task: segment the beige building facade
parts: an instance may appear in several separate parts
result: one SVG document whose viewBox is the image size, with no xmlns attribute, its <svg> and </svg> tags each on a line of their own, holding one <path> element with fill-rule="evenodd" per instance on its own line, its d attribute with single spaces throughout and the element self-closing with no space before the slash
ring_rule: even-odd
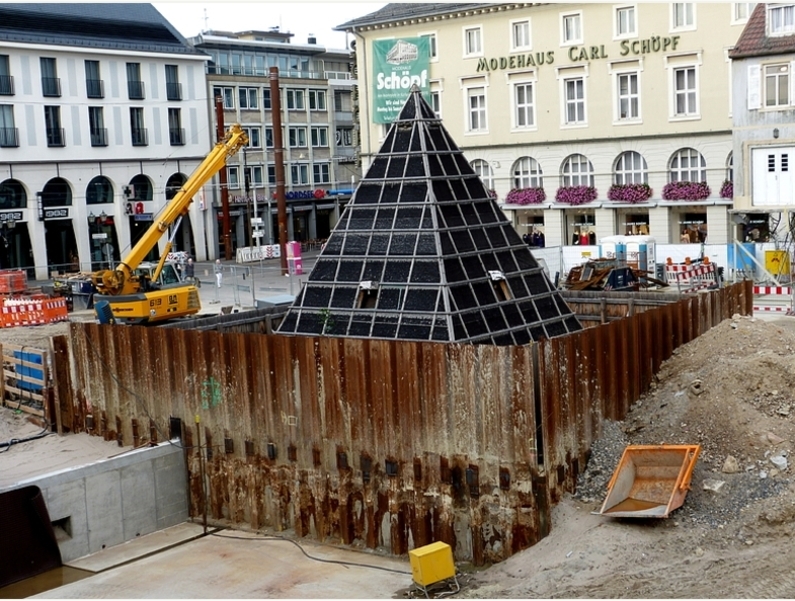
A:
<svg viewBox="0 0 795 601">
<path fill-rule="evenodd" d="M 378 41 L 429 38 L 428 99 L 478 174 L 494 192 L 520 234 L 542 234 L 545 246 L 592 243 L 614 234 L 649 234 L 659 243 L 692 242 L 729 243 L 736 232 L 730 220 L 732 167 L 732 78 L 729 54 L 753 9 L 753 3 L 566 3 L 558 4 L 390 4 L 379 11 L 339 26 L 356 39 L 363 166 L 379 150 L 389 125 L 374 123 L 372 95 L 375 88 L 373 44 Z"/>
</svg>

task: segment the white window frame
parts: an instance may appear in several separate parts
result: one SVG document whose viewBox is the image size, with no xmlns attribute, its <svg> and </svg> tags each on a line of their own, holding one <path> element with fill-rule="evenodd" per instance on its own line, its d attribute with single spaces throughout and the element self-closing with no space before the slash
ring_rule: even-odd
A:
<svg viewBox="0 0 795 601">
<path fill-rule="evenodd" d="M 226 110 L 235 110 L 235 88 L 228 86 L 213 86 L 213 104 L 214 106 L 215 91 L 220 89 L 223 100 L 223 108 Z"/>
<path fill-rule="evenodd" d="M 292 126 L 288 128 L 288 148 L 308 148 L 307 135 L 307 128 L 304 126 Z"/>
<path fill-rule="evenodd" d="M 648 165 L 643 155 L 636 151 L 625 151 L 620 154 L 615 161 L 613 173 L 613 179 L 614 183 L 619 185 L 648 183 Z M 640 166 L 638 167 L 634 164 L 636 158 L 640 158 Z M 632 159 L 632 164 L 627 165 L 628 159 Z"/>
<path fill-rule="evenodd" d="M 584 31 L 583 15 L 582 11 L 574 11 L 568 12 L 560 13 L 559 17 L 560 25 L 560 44 L 562 47 L 583 44 Z M 578 30 L 567 34 L 567 24 L 570 19 L 575 19 L 578 25 Z"/>
<path fill-rule="evenodd" d="M 484 55 L 483 46 L 484 48 L 483 33 L 483 29 L 482 25 L 476 25 L 462 28 L 463 42 L 463 54 L 464 58 L 481 57 Z M 477 47 L 470 48 L 470 34 L 478 34 L 472 39 L 477 41 Z"/>
<path fill-rule="evenodd" d="M 330 164 L 325 162 L 315 162 L 313 165 L 313 185 L 325 184 L 329 184 L 331 180 L 330 177 Z"/>
<path fill-rule="evenodd" d="M 707 181 L 707 170 L 705 158 L 698 150 L 688 147 L 683 147 L 673 153 L 668 162 L 668 182 L 684 181 L 699 183 L 703 181 Z M 698 174 L 698 179 L 692 179 L 689 177 L 695 170 Z M 682 159 L 687 159 L 688 165 L 686 168 L 682 168 Z M 695 169 L 690 163 L 697 159 L 698 165 Z M 673 166 L 675 160 L 679 163 L 675 170 Z M 688 174 L 688 179 L 682 179 L 682 174 Z"/>
<path fill-rule="evenodd" d="M 263 183 L 262 178 L 263 174 L 262 165 L 249 165 L 245 167 L 245 172 L 248 174 L 249 180 L 250 189 L 261 188 L 263 187 Z"/>
<path fill-rule="evenodd" d="M 438 62 L 438 39 L 437 32 L 422 32 L 418 34 L 418 37 L 425 37 L 429 38 L 429 43 L 430 51 L 429 62 Z"/>
<path fill-rule="evenodd" d="M 241 110 L 259 110 L 258 93 L 260 88 L 250 87 L 244 87 L 242 86 L 238 88 L 238 101 Z M 244 104 L 244 96 L 245 98 L 245 107 Z M 251 102 L 253 98 L 253 103 Z"/>
<path fill-rule="evenodd" d="M 615 103 L 614 104 L 614 123 L 619 124 L 638 123 L 642 121 L 641 104 L 641 73 L 640 69 L 632 69 L 613 72 L 614 92 Z M 636 93 L 628 92 L 626 98 L 630 107 L 633 96 L 637 103 L 637 114 L 622 117 L 621 110 L 621 105 L 623 97 L 621 93 L 621 79 L 625 77 L 632 77 L 633 75 L 636 79 Z"/>
<path fill-rule="evenodd" d="M 767 35 L 770 37 L 787 36 L 795 32 L 795 5 L 791 4 L 783 5 L 767 5 L 767 17 L 766 21 Z M 781 25 L 774 28 L 774 21 L 777 21 L 776 15 L 781 22 Z"/>
<path fill-rule="evenodd" d="M 308 171 L 309 163 L 292 163 L 290 166 L 290 177 L 292 185 L 310 185 L 309 170 Z"/>
<path fill-rule="evenodd" d="M 691 31 L 696 30 L 697 26 L 696 11 L 696 2 L 679 2 L 670 4 L 670 32 Z M 683 11 L 682 14 L 683 15 L 682 24 L 677 24 L 677 15 L 678 11 Z M 688 23 L 688 16 L 691 21 Z M 689 16 L 688 11 L 690 12 Z"/>
<path fill-rule="evenodd" d="M 575 153 L 566 157 L 561 165 L 560 176 L 560 184 L 562 187 L 583 186 L 594 186 L 594 171 L 592 162 L 586 156 L 579 153 Z"/>
<path fill-rule="evenodd" d="M 671 98 L 671 119 L 679 120 L 688 119 L 696 119 L 700 118 L 699 70 L 698 65 L 691 64 L 689 65 L 676 65 L 670 68 Z M 694 107 L 688 107 L 684 113 L 678 112 L 678 98 L 683 95 L 687 98 L 692 91 L 688 86 L 681 90 L 677 89 L 677 74 L 681 71 L 690 71 L 692 69 L 694 73 L 694 85 L 692 92 L 694 95 Z M 689 106 L 689 98 L 686 102 Z"/>
<path fill-rule="evenodd" d="M 489 162 L 483 159 L 475 159 L 469 164 L 475 173 L 482 181 L 486 188 L 490 190 L 494 188 L 494 172 Z"/>
<path fill-rule="evenodd" d="M 633 4 L 629 5 L 619 5 L 614 7 L 613 19 L 614 31 L 614 39 L 618 40 L 623 39 L 628 39 L 637 37 L 638 26 L 637 13 L 638 15 L 637 5 Z M 621 14 L 626 11 L 631 11 L 631 28 L 623 32 L 621 30 Z"/>
<path fill-rule="evenodd" d="M 306 99 L 305 90 L 301 89 L 287 89 L 285 92 L 287 109 L 293 111 L 306 111 Z"/>
<path fill-rule="evenodd" d="M 354 129 L 352 126 L 348 127 L 340 126 L 336 128 L 335 137 L 335 141 L 337 146 L 344 147 L 353 147 L 353 133 Z"/>
<path fill-rule="evenodd" d="M 746 24 L 756 6 L 757 2 L 733 2 L 730 7 L 731 11 L 731 17 L 730 24 L 733 25 Z"/>
<path fill-rule="evenodd" d="M 478 85 L 472 85 L 464 87 L 465 117 L 466 121 L 464 130 L 466 134 L 478 134 L 476 135 L 488 134 L 488 106 L 486 90 L 488 85 L 482 84 Z M 471 100 L 475 91 L 482 91 L 482 107 L 477 107 L 476 111 L 479 113 L 482 112 L 483 127 L 472 128 L 473 118 L 473 111 L 471 107 Z"/>
<path fill-rule="evenodd" d="M 561 96 L 563 100 L 561 104 L 562 114 L 562 125 L 565 127 L 584 127 L 588 125 L 587 102 L 587 95 L 586 76 L 583 74 L 572 74 L 561 79 Z M 569 82 L 573 83 L 577 81 L 582 81 L 582 98 L 569 98 L 569 93 L 570 89 Z M 580 103 L 582 107 L 582 119 L 569 120 L 569 107 L 574 105 L 575 109 Z"/>
<path fill-rule="evenodd" d="M 514 19 L 509 22 L 510 32 L 510 47 L 511 51 L 526 51 L 532 49 L 532 37 L 531 18 L 526 18 L 524 19 Z M 521 37 L 525 37 L 524 43 L 517 43 L 517 27 L 520 27 L 526 30 L 526 36 L 524 33 Z"/>
<path fill-rule="evenodd" d="M 239 166 L 227 166 L 227 187 L 230 189 L 240 189 L 239 170 Z"/>
<path fill-rule="evenodd" d="M 773 111 L 777 110 L 781 110 L 785 108 L 789 109 L 793 103 L 793 64 L 789 61 L 785 62 L 777 62 L 761 65 L 761 86 L 762 108 Z M 771 79 L 777 82 L 776 89 L 778 90 L 781 86 L 780 81 L 782 77 L 786 79 L 784 90 L 786 94 L 786 101 L 782 103 L 778 103 L 778 93 L 776 96 L 776 101 L 773 105 L 768 102 L 768 80 Z M 773 72 L 777 69 L 778 73 Z M 770 74 L 767 70 L 771 70 Z"/>
<path fill-rule="evenodd" d="M 310 133 L 311 143 L 312 147 L 319 148 L 324 148 L 329 146 L 328 141 L 328 126 L 312 126 Z"/>
<path fill-rule="evenodd" d="M 324 112 L 327 111 L 326 92 L 325 90 L 311 89 L 308 92 L 308 106 L 310 111 L 320 111 Z"/>
<path fill-rule="evenodd" d="M 516 161 L 512 167 L 512 187 L 517 189 L 532 188 L 543 188 L 543 171 L 540 164 L 535 158 L 528 156 L 522 156 Z"/>
<path fill-rule="evenodd" d="M 245 126 L 241 128 L 246 134 L 248 138 L 248 148 L 262 148 L 262 134 L 260 126 Z M 254 133 L 256 130 L 256 136 Z"/>
<path fill-rule="evenodd" d="M 527 80 L 511 81 L 511 88 L 512 122 L 512 130 L 519 131 L 533 131 L 538 130 L 536 108 L 536 80 Z M 532 100 L 528 103 L 525 97 L 525 101 L 521 106 L 518 99 L 520 87 L 526 89 L 529 87 L 532 95 Z M 520 124 L 520 112 L 530 115 L 530 123 Z"/>
</svg>

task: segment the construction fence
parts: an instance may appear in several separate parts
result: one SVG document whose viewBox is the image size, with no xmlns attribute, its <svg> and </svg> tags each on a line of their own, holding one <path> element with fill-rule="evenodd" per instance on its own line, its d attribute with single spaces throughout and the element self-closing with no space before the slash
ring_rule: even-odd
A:
<svg viewBox="0 0 795 601">
<path fill-rule="evenodd" d="M 502 560 L 542 539 L 551 529 L 551 507 L 568 491 L 572 491 L 605 420 L 623 420 L 630 406 L 648 390 L 655 374 L 676 349 L 734 314 L 751 315 L 752 285 L 751 281 L 686 296 L 577 333 L 521 347 L 507 347 L 215 332 L 77 323 L 70 324 L 70 335 L 53 339 L 56 394 L 60 423 L 73 432 L 86 432 L 138 446 L 180 434 L 187 453 L 192 516 L 244 528 L 286 530 L 327 542 L 362 545 L 396 554 L 436 541 L 450 543 L 457 559 L 480 564 Z"/>
</svg>

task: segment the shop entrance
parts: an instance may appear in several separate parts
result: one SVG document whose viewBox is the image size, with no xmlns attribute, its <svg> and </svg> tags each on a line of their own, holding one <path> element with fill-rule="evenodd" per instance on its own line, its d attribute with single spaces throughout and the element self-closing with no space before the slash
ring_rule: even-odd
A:
<svg viewBox="0 0 795 601">
<path fill-rule="evenodd" d="M 62 272 L 68 271 L 71 267 L 72 261 L 71 257 L 77 254 L 77 247 L 76 240 L 71 219 L 45 220 L 45 238 L 47 262 L 50 270 Z"/>
</svg>

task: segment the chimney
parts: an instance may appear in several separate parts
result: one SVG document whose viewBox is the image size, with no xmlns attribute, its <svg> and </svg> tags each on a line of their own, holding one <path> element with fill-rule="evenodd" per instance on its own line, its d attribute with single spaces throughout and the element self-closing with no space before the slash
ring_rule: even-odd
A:
<svg viewBox="0 0 795 601">
<path fill-rule="evenodd" d="M 308 44 L 317 44 L 317 40 L 315 36 L 315 35 L 310 33 L 308 39 Z"/>
</svg>

